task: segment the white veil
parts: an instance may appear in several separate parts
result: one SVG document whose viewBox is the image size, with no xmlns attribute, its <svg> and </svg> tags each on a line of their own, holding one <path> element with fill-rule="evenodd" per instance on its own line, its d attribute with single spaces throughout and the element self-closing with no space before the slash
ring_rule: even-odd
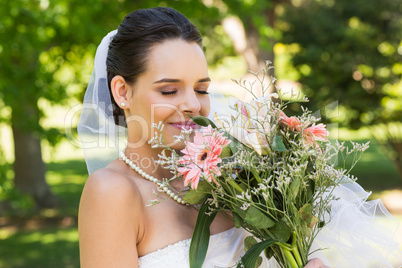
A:
<svg viewBox="0 0 402 268">
<path fill-rule="evenodd" d="M 77 129 L 82 145 L 89 175 L 98 169 L 104 167 L 113 160 L 117 158 L 119 151 L 125 147 L 126 143 L 126 128 L 116 125 L 113 118 L 113 109 L 108 86 L 107 77 L 106 62 L 109 45 L 111 41 L 117 32 L 117 29 L 107 34 L 103 39 L 97 49 L 94 62 L 94 66 L 88 86 L 84 97 L 83 106 Z"/>
<path fill-rule="evenodd" d="M 402 253 L 396 239 L 396 234 L 398 227 L 398 220 L 389 213 L 380 199 L 372 200 L 368 200 L 371 193 L 367 192 L 357 183 L 345 177 L 342 183 L 335 187 L 333 194 L 338 198 L 331 202 L 331 209 L 330 213 L 325 215 L 326 222 L 331 218 L 327 225 L 321 229 L 314 241 L 311 252 L 317 249 L 322 249 L 311 254 L 311 258 L 315 257 L 319 258 L 332 267 L 352 268 L 357 267 L 367 268 L 384 267 L 392 268 L 395 263 L 402 264 Z"/>
</svg>

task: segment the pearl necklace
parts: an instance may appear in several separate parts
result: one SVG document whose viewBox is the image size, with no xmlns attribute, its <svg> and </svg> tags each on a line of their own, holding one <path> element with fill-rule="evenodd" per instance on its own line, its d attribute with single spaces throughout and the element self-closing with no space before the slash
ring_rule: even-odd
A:
<svg viewBox="0 0 402 268">
<path fill-rule="evenodd" d="M 163 183 L 156 178 L 150 175 L 145 172 L 139 167 L 136 165 L 128 158 L 127 157 L 124 152 L 120 152 L 120 158 L 135 171 L 144 178 L 156 184 L 160 190 L 161 191 L 165 192 L 170 198 L 174 199 L 177 203 L 185 205 L 186 203 L 184 200 L 170 190 L 167 186 L 163 186 Z"/>
</svg>

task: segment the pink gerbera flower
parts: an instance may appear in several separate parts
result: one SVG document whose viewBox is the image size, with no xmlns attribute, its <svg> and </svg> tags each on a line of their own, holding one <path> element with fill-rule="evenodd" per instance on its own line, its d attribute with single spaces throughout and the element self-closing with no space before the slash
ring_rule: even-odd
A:
<svg viewBox="0 0 402 268">
<path fill-rule="evenodd" d="M 301 125 L 300 120 L 293 116 L 289 117 L 282 111 L 280 111 L 279 116 L 279 120 L 287 126 L 288 126 L 289 129 L 293 131 L 300 131 L 301 129 Z"/>
<path fill-rule="evenodd" d="M 222 161 L 219 155 L 221 154 L 223 146 L 228 145 L 231 141 L 223 137 L 223 133 L 220 133 L 209 126 L 202 131 L 202 134 L 199 130 L 195 132 L 194 142 L 189 142 L 186 144 L 186 148 L 181 151 L 184 155 L 177 162 L 182 166 L 178 168 L 179 174 L 184 177 L 184 185 L 187 186 L 191 181 L 191 188 L 196 190 L 200 179 L 203 175 L 209 182 L 213 181 L 219 185 L 217 181 L 214 178 L 213 174 L 219 176 L 221 173 L 217 165 Z"/>
<path fill-rule="evenodd" d="M 326 130 L 325 125 L 321 123 L 317 125 L 315 125 L 308 127 L 310 124 L 310 122 L 304 123 L 304 127 L 307 127 L 303 131 L 304 140 L 308 145 L 312 146 L 316 146 L 316 141 L 324 141 L 324 142 L 328 141 L 327 136 L 329 136 L 329 132 Z M 279 121 L 281 122 L 288 127 L 291 131 L 300 132 L 302 127 L 302 122 L 301 124 L 300 120 L 293 116 L 289 117 L 282 111 L 280 111 L 279 116 Z"/>
<path fill-rule="evenodd" d="M 326 129 L 324 124 L 320 123 L 320 124 L 309 127 L 304 130 L 303 133 L 305 135 L 305 139 L 306 143 L 312 146 L 314 146 L 316 142 L 315 143 L 316 140 L 320 141 L 324 141 L 324 142 L 328 141 L 327 136 L 329 136 L 329 132 Z"/>
</svg>

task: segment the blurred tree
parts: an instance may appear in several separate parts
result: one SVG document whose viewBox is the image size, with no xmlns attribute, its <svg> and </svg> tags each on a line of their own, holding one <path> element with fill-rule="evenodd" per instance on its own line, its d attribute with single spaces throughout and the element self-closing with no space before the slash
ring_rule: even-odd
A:
<svg viewBox="0 0 402 268">
<path fill-rule="evenodd" d="M 45 167 L 42 160 L 40 145 L 40 137 L 44 132 L 39 125 L 39 120 L 42 112 L 38 109 L 37 101 L 42 93 L 41 88 L 45 79 L 49 79 L 49 73 L 43 73 L 39 64 L 39 55 L 48 43 L 49 36 L 56 35 L 55 29 L 48 27 L 45 15 L 37 1 L 7 1 L 2 3 L 0 14 L 2 18 L 0 23 L 1 41 L 1 54 L 0 92 L 4 105 L 12 108 L 10 120 L 14 138 L 15 157 L 14 168 L 16 187 L 23 191 L 32 195 L 41 206 L 54 206 L 55 199 L 44 179 Z"/>
<path fill-rule="evenodd" d="M 299 46 L 293 55 L 292 61 L 299 73 L 300 79 L 304 93 L 312 100 L 309 104 L 313 109 L 322 108 L 322 112 L 327 118 L 331 117 L 342 125 L 356 129 L 362 126 L 370 126 L 378 124 L 384 124 L 384 129 L 395 128 L 393 122 L 402 122 L 402 2 L 391 0 L 373 0 L 369 2 L 362 0 L 292 0 L 292 5 L 288 5 L 278 25 L 283 34 L 281 42 Z M 384 133 L 383 138 L 393 152 L 393 158 L 402 179 L 402 136 L 392 134 L 392 138 L 387 138 Z M 330 113 L 330 103 L 338 103 L 337 115 Z M 388 133 L 398 133 L 398 131 L 388 131 Z"/>
<path fill-rule="evenodd" d="M 93 0 L 17 0 L 13 1 L 1 1 L 0 6 L 0 110 L 2 115 L 1 122 L 9 123 L 12 128 L 15 152 L 14 173 L 14 183 L 16 188 L 33 196 L 38 207 L 54 207 L 57 201 L 45 180 L 45 168 L 41 153 L 41 140 L 45 139 L 54 145 L 63 134 L 55 128 L 43 128 L 39 122 L 47 112 L 41 110 L 38 101 L 45 100 L 53 104 L 67 104 L 66 100 L 73 96 L 82 99 L 93 65 L 93 59 L 97 45 L 107 32 L 117 28 L 124 16 L 135 9 L 166 5 L 164 1 L 149 0 L 129 1 L 121 0 L 117 1 L 107 0 L 103 1 Z M 213 31 L 220 21 L 218 9 L 211 7 L 207 7 L 200 1 L 171 1 L 168 5 L 186 14 L 205 36 L 219 36 Z M 218 45 L 210 54 L 213 61 L 221 51 Z M 209 45 L 219 44 L 215 37 L 207 38 Z"/>
<path fill-rule="evenodd" d="M 57 0 L 53 1 L 39 0 L 17 0 L 15 1 L 2 1 L 0 11 L 0 34 L 1 38 L 0 49 L 0 93 L 3 108 L 7 107 L 12 111 L 7 118 L 2 118 L 11 124 L 14 140 L 15 155 L 14 170 L 14 182 L 16 188 L 33 196 L 38 207 L 52 207 L 56 205 L 56 200 L 45 180 L 45 167 L 41 154 L 41 139 L 48 139 L 53 145 L 61 134 L 55 129 L 45 129 L 41 127 L 40 120 L 44 114 L 38 106 L 38 100 L 42 98 L 54 103 L 62 104 L 72 88 L 82 86 L 83 78 L 81 63 L 88 53 L 93 53 L 94 49 L 93 43 L 97 42 L 105 33 L 105 29 L 111 29 L 119 23 L 122 17 L 122 11 L 128 9 L 112 1 L 102 3 L 98 1 L 86 1 L 85 5 L 80 1 Z"/>
<path fill-rule="evenodd" d="M 243 56 L 249 69 L 253 71 L 257 71 L 265 67 L 267 59 L 274 62 L 275 58 L 273 48 L 277 40 L 281 37 L 281 33 L 276 29 L 277 11 L 277 7 L 282 4 L 288 2 L 288 0 L 221 0 L 226 6 L 229 17 L 224 20 L 223 24 L 234 43 L 237 53 Z M 235 16 L 240 20 L 235 20 L 229 16 Z"/>
</svg>

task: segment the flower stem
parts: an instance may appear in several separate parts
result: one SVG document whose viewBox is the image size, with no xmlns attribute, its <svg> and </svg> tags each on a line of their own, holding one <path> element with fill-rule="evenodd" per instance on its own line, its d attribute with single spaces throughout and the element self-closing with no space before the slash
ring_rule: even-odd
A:
<svg viewBox="0 0 402 268">
<path fill-rule="evenodd" d="M 303 267 L 303 263 L 298 249 L 297 247 L 296 238 L 296 232 L 293 232 L 292 243 L 292 251 L 294 256 L 295 256 L 297 263 L 299 267 Z"/>
<path fill-rule="evenodd" d="M 290 265 L 290 268 L 299 268 L 299 267 L 292 254 L 288 249 L 283 248 L 282 251 L 283 249 L 284 254 L 286 257 Z"/>
<path fill-rule="evenodd" d="M 228 179 L 229 184 L 237 190 L 242 193 L 243 192 L 245 191 L 232 179 Z"/>
<path fill-rule="evenodd" d="M 290 245 L 286 243 L 280 242 L 275 243 L 280 246 L 282 248 L 286 248 L 286 249 L 291 251 L 292 249 L 292 245 Z"/>
<path fill-rule="evenodd" d="M 280 246 L 282 251 L 285 256 L 287 261 L 288 261 L 289 268 L 299 268 L 299 266 L 296 261 L 291 251 L 285 246 L 280 243 L 279 242 L 279 246 Z"/>
<path fill-rule="evenodd" d="M 263 182 L 262 181 L 259 175 L 256 171 L 255 169 L 251 169 L 250 171 L 251 171 L 254 177 L 257 181 L 259 183 Z"/>
</svg>

